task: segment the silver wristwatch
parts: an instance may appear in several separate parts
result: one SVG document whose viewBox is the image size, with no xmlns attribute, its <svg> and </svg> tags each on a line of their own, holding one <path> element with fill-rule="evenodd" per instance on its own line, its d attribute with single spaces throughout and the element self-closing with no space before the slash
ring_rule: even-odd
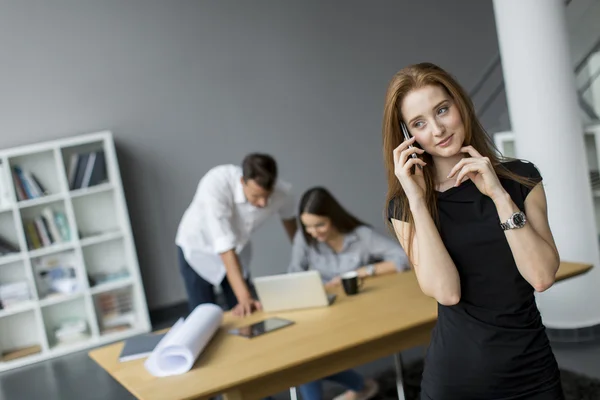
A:
<svg viewBox="0 0 600 400">
<path fill-rule="evenodd" d="M 527 220 L 525 214 L 521 211 L 517 212 L 516 212 L 505 222 L 500 224 L 501 228 L 504 230 L 516 229 L 523 228 L 525 225 Z"/>
<path fill-rule="evenodd" d="M 374 265 L 371 264 L 366 266 L 366 271 L 368 276 L 374 276 L 376 271 Z"/>
</svg>

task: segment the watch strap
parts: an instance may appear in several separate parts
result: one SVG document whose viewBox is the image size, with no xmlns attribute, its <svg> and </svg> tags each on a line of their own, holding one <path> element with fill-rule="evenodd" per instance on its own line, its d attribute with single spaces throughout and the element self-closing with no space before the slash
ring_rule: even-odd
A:
<svg viewBox="0 0 600 400">
<path fill-rule="evenodd" d="M 520 228 L 524 226 L 525 224 L 526 219 L 525 214 L 521 211 L 519 211 L 514 213 L 504 222 L 499 223 L 501 227 L 505 232 L 507 230 Z M 519 216 L 522 218 L 523 222 L 524 223 L 519 226 L 517 226 L 514 221 L 515 216 Z"/>
<path fill-rule="evenodd" d="M 372 264 L 370 264 L 366 266 L 367 275 L 370 276 L 374 276 L 376 271 L 375 270 L 375 266 Z"/>
</svg>

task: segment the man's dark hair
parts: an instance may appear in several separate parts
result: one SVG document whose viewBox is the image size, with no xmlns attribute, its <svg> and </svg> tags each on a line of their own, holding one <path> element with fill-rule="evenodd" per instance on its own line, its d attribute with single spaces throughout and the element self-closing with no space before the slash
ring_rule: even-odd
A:
<svg viewBox="0 0 600 400">
<path fill-rule="evenodd" d="M 271 191 L 275 184 L 277 177 L 277 164 L 274 158 L 268 154 L 258 153 L 250 153 L 244 159 L 242 165 L 243 177 L 246 182 L 249 180 L 253 180 L 261 187 L 266 190 Z"/>
</svg>

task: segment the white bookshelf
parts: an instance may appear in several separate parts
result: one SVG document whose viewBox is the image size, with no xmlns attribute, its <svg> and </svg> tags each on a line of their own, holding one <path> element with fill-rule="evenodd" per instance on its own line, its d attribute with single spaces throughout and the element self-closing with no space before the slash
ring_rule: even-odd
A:
<svg viewBox="0 0 600 400">
<path fill-rule="evenodd" d="M 600 170 L 600 124 L 585 127 L 584 134 L 586 157 L 590 174 L 590 183 L 594 200 L 595 216 L 597 231 L 600 232 L 600 179 L 592 179 L 592 173 L 598 173 Z M 498 149 L 504 156 L 511 157 L 516 157 L 515 137 L 513 132 L 499 132 L 494 135 L 494 141 Z"/>
<path fill-rule="evenodd" d="M 0 303 L 10 288 L 19 287 L 21 295 L 18 300 L 8 299 L 0 310 L 0 372 L 147 332 L 151 329 L 141 278 L 112 135 L 109 130 L 30 145 L 0 150 L 0 238 L 13 246 L 15 251 L 0 255 Z M 76 165 L 71 163 L 73 154 L 93 154 L 97 161 L 101 152 L 104 157 L 104 165 L 87 161 L 90 166 L 81 188 L 73 189 L 68 174 Z M 69 321 L 77 321 L 77 335 L 66 338 L 57 334 L 56 329 Z M 23 179 L 30 183 L 33 178 L 46 190 L 44 194 L 28 185 L 30 198 L 20 198 L 18 192 L 27 192 Z M 12 174 L 16 166 L 23 172 L 20 176 Z M 56 278 L 62 272 L 66 278 Z M 23 297 L 25 282 L 27 295 Z M 38 235 L 37 243 L 32 237 Z M 46 244 L 41 238 L 46 235 Z"/>
</svg>

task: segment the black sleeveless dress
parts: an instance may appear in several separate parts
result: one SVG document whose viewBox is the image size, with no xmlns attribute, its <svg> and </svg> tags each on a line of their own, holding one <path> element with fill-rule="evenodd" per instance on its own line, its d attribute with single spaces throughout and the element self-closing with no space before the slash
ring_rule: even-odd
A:
<svg viewBox="0 0 600 400">
<path fill-rule="evenodd" d="M 468 180 L 459 186 L 438 194 L 438 201 L 441 237 L 458 270 L 461 283 L 461 301 L 453 306 L 438 305 L 438 318 L 425 359 L 421 388 L 421 400 L 564 400 L 558 366 L 549 343 L 534 296 L 534 289 L 520 274 L 500 223 L 497 211 L 491 199 L 480 192 L 472 181 Z M 531 189 L 511 180 L 501 179 L 502 184 L 520 210 L 524 211 L 524 202 Z M 543 180 L 536 167 L 528 162 L 517 160 L 503 164 L 512 172 L 539 181 Z M 400 219 L 392 214 L 391 201 L 388 217 Z"/>
</svg>

